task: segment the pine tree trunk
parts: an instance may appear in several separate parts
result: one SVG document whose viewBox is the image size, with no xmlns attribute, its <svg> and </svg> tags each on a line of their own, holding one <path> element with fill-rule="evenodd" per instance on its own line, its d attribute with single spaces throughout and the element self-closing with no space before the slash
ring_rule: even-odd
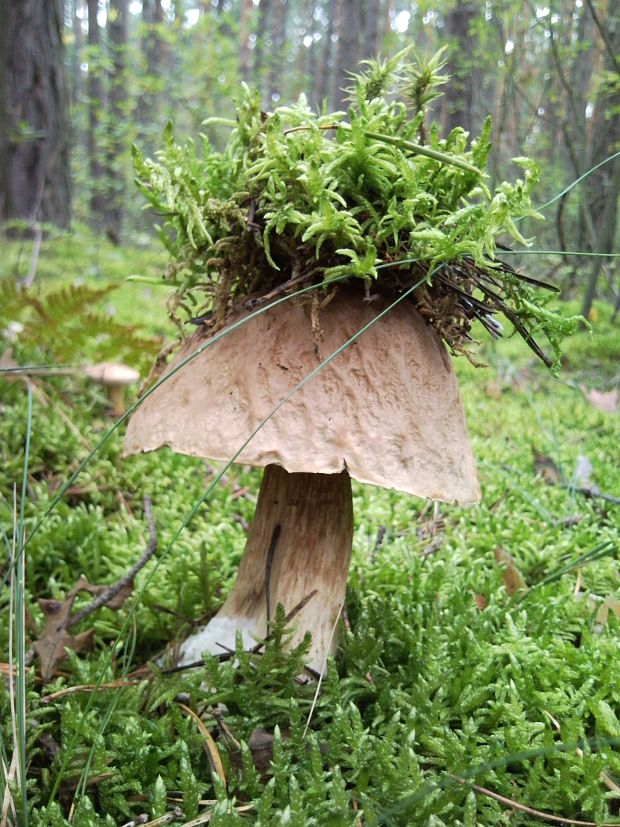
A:
<svg viewBox="0 0 620 827">
<path fill-rule="evenodd" d="M 322 106 L 326 100 L 329 109 L 331 109 L 330 90 L 330 80 L 332 76 L 332 70 L 333 36 L 336 26 L 337 8 L 337 4 L 336 0 L 329 0 L 327 8 L 327 28 L 324 35 L 324 45 L 321 62 L 317 74 L 316 96 L 319 106 Z"/>
<path fill-rule="evenodd" d="M 286 38 L 286 32 L 289 7 L 287 0 L 276 0 L 275 6 L 273 10 L 270 38 L 271 42 L 268 93 L 269 104 L 278 100 L 282 90 L 282 78 L 284 66 L 284 49 Z"/>
<path fill-rule="evenodd" d="M 620 12 L 620 0 L 610 0 L 605 20 L 595 17 L 596 26 L 605 36 L 604 69 L 607 75 L 600 82 L 591 123 L 592 136 L 587 168 L 593 168 L 617 151 L 620 141 L 620 90 L 618 82 L 620 63 L 617 56 L 620 52 L 620 26 L 616 25 Z M 585 187 L 586 213 L 591 222 L 592 244 L 595 252 L 610 253 L 614 251 L 618 212 L 618 201 L 620 193 L 620 165 L 617 160 L 599 167 L 588 179 Z M 582 305 L 582 313 L 587 319 L 597 293 L 598 279 L 603 262 L 600 258 L 593 261 Z M 588 3 L 593 18 L 597 14 L 593 6 Z M 615 76 L 615 82 L 608 80 Z"/>
<path fill-rule="evenodd" d="M 380 0 L 368 0 L 363 4 L 364 20 L 364 33 L 361 52 L 361 59 L 376 58 L 379 51 L 380 37 L 379 29 L 380 9 Z"/>
<path fill-rule="evenodd" d="M 71 212 L 69 162 L 68 88 L 64 65 L 64 49 L 62 40 L 63 8 L 61 0 L 49 0 L 43 3 L 38 0 L 0 0 L 0 98 L 3 110 L 0 114 L 0 220 L 19 218 L 48 221 L 62 227 L 69 226 Z"/>
<path fill-rule="evenodd" d="M 254 52 L 254 84 L 263 92 L 264 57 L 269 21 L 272 11 L 271 6 L 272 0 L 261 0 L 258 9 L 258 18 L 255 47 Z"/>
<path fill-rule="evenodd" d="M 126 57 L 128 37 L 128 0 L 110 0 L 108 19 L 108 33 L 112 64 L 112 69 L 109 80 L 108 109 L 106 118 L 108 127 L 108 143 L 106 163 L 106 200 L 105 221 L 106 231 L 115 244 L 120 242 L 125 184 L 121 159 L 125 146 L 127 116 L 126 107 Z"/>
<path fill-rule="evenodd" d="M 148 154 L 155 142 L 151 139 L 153 134 L 159 134 L 164 124 L 159 124 L 159 95 L 152 90 L 153 80 L 159 78 L 164 60 L 165 53 L 164 44 L 160 35 L 159 28 L 163 22 L 163 10 L 161 0 L 143 0 L 142 22 L 143 28 L 143 34 L 141 44 L 145 74 L 145 86 L 139 99 L 137 110 L 137 118 L 140 129 L 140 136 L 141 148 Z"/>
<path fill-rule="evenodd" d="M 351 83 L 348 73 L 356 72 L 358 68 L 361 26 L 361 13 L 360 4 L 355 0 L 340 0 L 340 9 L 338 31 L 338 41 L 337 62 L 335 76 L 335 105 L 337 109 L 347 108 L 346 89 Z"/>
<path fill-rule="evenodd" d="M 250 26 L 250 15 L 252 7 L 252 0 L 241 0 L 239 31 L 239 62 L 241 79 L 246 83 L 250 83 L 250 50 L 249 46 Z"/>
<path fill-rule="evenodd" d="M 472 25 L 477 12 L 476 3 L 469 0 L 459 0 L 446 16 L 446 33 L 452 40 L 448 70 L 452 80 L 444 87 L 443 106 L 443 126 L 446 134 L 456 127 L 461 126 L 472 135 L 476 131 L 475 112 L 475 93 L 481 82 L 481 71 L 476 67 L 479 59 L 476 50 L 475 38 L 472 32 Z"/>
<path fill-rule="evenodd" d="M 88 0 L 88 44 L 89 48 L 88 81 L 89 116 L 87 141 L 91 190 L 90 201 L 91 218 L 97 227 L 105 214 L 105 199 L 103 191 L 105 171 L 103 153 L 101 147 L 101 141 L 102 121 L 105 109 L 104 89 L 101 66 L 102 62 L 100 30 L 98 20 L 98 0 Z"/>
</svg>

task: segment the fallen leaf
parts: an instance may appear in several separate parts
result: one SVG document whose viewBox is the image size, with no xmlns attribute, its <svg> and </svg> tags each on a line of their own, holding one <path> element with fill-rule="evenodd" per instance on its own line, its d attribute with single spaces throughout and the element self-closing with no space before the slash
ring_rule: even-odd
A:
<svg viewBox="0 0 620 827">
<path fill-rule="evenodd" d="M 597 625 L 601 627 L 605 625 L 608 619 L 610 609 L 619 619 L 620 617 L 620 601 L 612 595 L 608 595 L 603 602 L 597 611 L 596 620 Z"/>
<path fill-rule="evenodd" d="M 563 479 L 561 472 L 551 457 L 541 453 L 534 447 L 532 447 L 534 458 L 534 470 L 536 474 L 540 475 L 547 484 L 563 484 Z"/>
<path fill-rule="evenodd" d="M 43 633 L 33 646 L 40 661 L 42 678 L 45 684 L 56 672 L 60 664 L 66 657 L 66 648 L 78 653 L 84 649 L 92 650 L 94 630 L 92 629 L 74 636 L 69 633 L 62 625 L 63 604 L 58 601 L 40 599 L 39 604 L 44 614 L 45 620 Z"/>
<path fill-rule="evenodd" d="M 33 647 L 40 661 L 41 675 L 45 684 L 56 672 L 60 663 L 66 658 L 66 648 L 78 653 L 84 649 L 92 650 L 94 630 L 92 629 L 74 636 L 68 630 L 72 624 L 72 612 L 75 599 L 79 591 L 85 591 L 96 597 L 108 590 L 110 586 L 90 584 L 82 575 L 63 601 L 42 598 L 38 601 L 44 616 L 44 625 L 43 630 L 37 641 L 34 642 Z M 133 584 L 129 583 L 104 605 L 110 608 L 119 609 L 131 593 Z"/>
<path fill-rule="evenodd" d="M 485 395 L 490 398 L 497 400 L 501 400 L 502 396 L 502 389 L 500 383 L 496 381 L 492 380 L 485 385 Z"/>
<path fill-rule="evenodd" d="M 602 391 L 597 391 L 596 389 L 588 390 L 584 385 L 580 385 L 581 391 L 588 402 L 601 411 L 612 413 L 618 411 L 618 388 L 606 392 Z"/>
<path fill-rule="evenodd" d="M 261 727 L 258 727 L 253 730 L 248 741 L 248 746 L 251 752 L 254 765 L 260 774 L 264 776 L 269 768 L 273 755 L 273 735 Z"/>
<path fill-rule="evenodd" d="M 482 611 L 487 608 L 488 603 L 486 597 L 482 594 L 474 594 L 474 601 L 476 606 L 479 611 Z"/>
<path fill-rule="evenodd" d="M 495 551 L 495 559 L 498 564 L 504 564 L 503 580 L 507 593 L 511 596 L 520 590 L 527 590 L 527 585 L 523 577 L 518 570 L 511 555 L 504 550 L 502 546 L 498 546 Z"/>
</svg>

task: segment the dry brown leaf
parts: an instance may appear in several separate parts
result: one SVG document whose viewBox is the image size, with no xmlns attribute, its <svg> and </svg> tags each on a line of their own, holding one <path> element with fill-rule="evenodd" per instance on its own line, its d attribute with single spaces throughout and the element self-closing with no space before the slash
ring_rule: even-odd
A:
<svg viewBox="0 0 620 827">
<path fill-rule="evenodd" d="M 620 617 L 620 602 L 614 595 L 608 595 L 604 600 L 597 612 L 596 619 L 597 625 L 601 626 L 605 625 L 608 619 L 610 609 L 619 619 Z"/>
<path fill-rule="evenodd" d="M 548 484 L 563 484 L 563 478 L 559 469 L 551 457 L 541 453 L 534 446 L 532 448 L 534 459 L 534 470 L 536 474 L 541 476 L 544 481 Z"/>
<path fill-rule="evenodd" d="M 487 608 L 488 603 L 486 597 L 482 594 L 474 594 L 474 601 L 478 611 L 482 611 Z"/>
<path fill-rule="evenodd" d="M 501 400 L 502 396 L 502 388 L 499 382 L 492 380 L 485 385 L 484 391 L 487 397 L 497 400 Z"/>
<path fill-rule="evenodd" d="M 618 388 L 606 392 L 593 389 L 589 390 L 586 386 L 580 385 L 581 391 L 588 402 L 599 410 L 612 413 L 618 411 Z"/>
<path fill-rule="evenodd" d="M 74 636 L 67 631 L 71 627 L 73 604 L 79 591 L 86 591 L 95 597 L 106 591 L 109 586 L 91 584 L 82 575 L 63 601 L 52 599 L 39 599 L 39 603 L 44 615 L 44 626 L 41 634 L 33 647 L 40 661 L 40 666 L 43 682 L 47 682 L 56 672 L 59 665 L 66 656 L 66 648 L 78 653 L 84 649 L 92 650 L 94 630 L 92 629 Z M 106 604 L 109 608 L 116 609 L 120 608 L 131 593 L 132 587 L 131 583 L 122 589 Z"/>
<path fill-rule="evenodd" d="M 253 730 L 248 741 L 248 746 L 251 752 L 254 765 L 260 774 L 264 776 L 269 768 L 273 755 L 273 735 L 263 728 L 258 727 Z"/>
<path fill-rule="evenodd" d="M 523 577 L 517 568 L 511 555 L 504 550 L 502 546 L 498 546 L 495 551 L 495 559 L 498 564 L 504 565 L 503 580 L 507 593 L 511 596 L 520 590 L 527 590 L 527 585 Z"/>
</svg>

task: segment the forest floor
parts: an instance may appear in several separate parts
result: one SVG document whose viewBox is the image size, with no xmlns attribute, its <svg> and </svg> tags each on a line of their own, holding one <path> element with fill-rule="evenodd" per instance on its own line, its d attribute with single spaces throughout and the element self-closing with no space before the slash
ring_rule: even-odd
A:
<svg viewBox="0 0 620 827">
<path fill-rule="evenodd" d="M 171 328 L 165 317 L 165 289 L 127 276 L 159 277 L 164 257 L 149 250 L 117 248 L 80 230 L 44 239 L 31 289 L 21 294 L 12 285 L 29 271 L 32 249 L 18 241 L 5 242 L 0 274 L 1 365 L 64 366 L 62 372 L 31 371 L 31 381 L 0 373 L 0 577 L 0 756 L 11 781 L 1 800 L 4 814 L 25 824 L 24 787 L 30 825 L 202 824 L 223 825 L 534 825 L 551 817 L 563 824 L 620 824 L 620 420 L 617 400 L 620 330 L 606 304 L 596 304 L 592 332 L 581 331 L 566 343 L 562 373 L 555 380 L 516 338 L 481 344 L 480 355 L 488 366 L 476 369 L 461 356 L 455 362 L 483 491 L 478 507 L 432 506 L 405 494 L 354 484 L 354 550 L 339 650 L 316 699 L 314 683 L 301 683 L 305 649 L 282 653 L 288 630 L 280 622 L 261 655 L 237 654 L 236 662 L 209 658 L 202 669 L 167 674 L 154 665 L 155 656 L 217 610 L 234 579 L 259 486 L 259 471 L 233 465 L 183 531 L 188 514 L 216 473 L 214 465 L 167 451 L 121 459 L 124 422 L 113 431 L 106 395 L 77 369 L 86 363 L 119 358 L 145 371 Z M 76 617 L 105 585 L 121 582 L 150 545 L 154 554 L 114 601 Z M 8 690 L 15 663 L 24 666 L 14 694 Z M 10 563 L 23 547 L 24 570 Z"/>
</svg>

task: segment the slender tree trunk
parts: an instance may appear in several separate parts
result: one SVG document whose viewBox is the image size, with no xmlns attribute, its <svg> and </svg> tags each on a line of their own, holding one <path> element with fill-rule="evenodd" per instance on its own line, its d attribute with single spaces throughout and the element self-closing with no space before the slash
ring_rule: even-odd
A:
<svg viewBox="0 0 620 827">
<path fill-rule="evenodd" d="M 271 8 L 272 0 L 261 0 L 258 9 L 258 18 L 255 47 L 254 52 L 254 83 L 259 89 L 263 90 L 263 82 L 264 58 L 269 21 L 272 10 Z"/>
<path fill-rule="evenodd" d="M 156 90 L 162 67 L 165 63 L 164 59 L 165 53 L 164 44 L 160 35 L 160 28 L 163 23 L 163 10 L 161 0 L 143 0 L 143 32 L 141 44 L 145 74 L 144 88 L 138 102 L 137 119 L 140 126 L 141 141 L 147 152 L 151 149 L 153 133 L 158 134 L 160 130 L 159 117 L 159 95 Z"/>
<path fill-rule="evenodd" d="M 606 73 L 601 80 L 592 117 L 592 137 L 590 151 L 587 160 L 588 168 L 595 167 L 615 152 L 620 144 L 620 87 L 618 83 L 619 62 L 616 56 L 620 53 L 620 25 L 617 25 L 620 12 L 620 0 L 609 0 L 606 22 L 596 21 L 605 40 L 604 60 L 603 65 Z M 615 163 L 608 163 L 600 167 L 589 177 L 585 191 L 586 211 L 594 226 L 592 242 L 596 252 L 609 253 L 613 251 L 616 231 L 620 190 L 620 165 L 617 159 Z M 603 261 L 595 258 L 592 265 L 582 305 L 582 314 L 588 317 L 597 292 L 598 279 Z"/>
<path fill-rule="evenodd" d="M 62 40 L 63 8 L 61 0 L 49 0 L 43 3 L 38 0 L 0 0 L 0 98 L 2 109 L 0 113 L 0 220 L 23 218 L 33 221 L 44 220 L 66 228 L 70 221 L 68 91 L 64 65 L 64 49 Z"/>
<path fill-rule="evenodd" d="M 446 35 L 451 39 L 451 47 L 448 65 L 448 72 L 451 76 L 451 82 L 444 88 L 443 105 L 443 126 L 446 134 L 459 125 L 472 135 L 476 127 L 475 118 L 475 92 L 482 80 L 481 72 L 478 68 L 479 58 L 477 54 L 475 38 L 472 32 L 472 26 L 477 13 L 477 4 L 471 0 L 459 0 L 446 15 Z"/>
<path fill-rule="evenodd" d="M 271 19 L 270 48 L 268 96 L 270 102 L 276 101 L 282 90 L 282 78 L 285 62 L 284 48 L 286 40 L 286 33 L 287 21 L 290 4 L 285 0 L 276 0 Z"/>
<path fill-rule="evenodd" d="M 82 74 L 81 65 L 83 42 L 83 34 L 81 20 L 78 14 L 78 10 L 82 5 L 81 0 L 72 0 L 72 29 L 74 40 L 71 56 L 71 100 L 73 107 L 82 99 Z"/>
<path fill-rule="evenodd" d="M 336 0 L 329 0 L 327 8 L 327 27 L 324 36 L 324 44 L 321 63 L 317 72 L 316 96 L 319 107 L 326 101 L 329 108 L 331 102 L 329 101 L 330 92 L 330 79 L 332 75 L 333 36 L 335 30 L 337 10 L 337 4 Z"/>
<path fill-rule="evenodd" d="M 126 59 L 128 36 L 128 0 L 111 0 L 108 16 L 108 31 L 112 63 L 109 85 L 107 120 L 108 126 L 108 139 L 106 168 L 106 231 L 115 244 L 120 242 L 125 183 L 121 158 L 126 146 L 127 101 L 126 82 Z"/>
<path fill-rule="evenodd" d="M 89 114 L 87 146 L 88 150 L 90 181 L 91 186 L 90 207 L 93 221 L 97 224 L 105 212 L 105 198 L 103 192 L 105 169 L 100 137 L 102 121 L 105 109 L 104 90 L 101 66 L 102 62 L 100 30 L 98 20 L 98 0 L 88 0 L 88 44 L 89 48 L 88 69 L 88 84 Z"/>
<path fill-rule="evenodd" d="M 345 108 L 347 104 L 346 98 L 347 94 L 345 90 L 351 83 L 348 73 L 357 71 L 359 59 L 361 24 L 361 15 L 360 4 L 355 0 L 340 0 L 338 32 L 338 43 L 337 60 L 335 76 L 335 104 L 337 109 Z"/>
<path fill-rule="evenodd" d="M 250 19 L 252 7 L 252 0 L 241 0 L 239 32 L 239 62 L 241 79 L 247 83 L 250 81 L 250 50 L 249 46 L 250 26 Z"/>
<path fill-rule="evenodd" d="M 362 6 L 364 17 L 364 26 L 361 53 L 361 59 L 375 58 L 379 52 L 380 36 L 379 32 L 380 20 L 380 0 L 367 0 Z"/>
</svg>

